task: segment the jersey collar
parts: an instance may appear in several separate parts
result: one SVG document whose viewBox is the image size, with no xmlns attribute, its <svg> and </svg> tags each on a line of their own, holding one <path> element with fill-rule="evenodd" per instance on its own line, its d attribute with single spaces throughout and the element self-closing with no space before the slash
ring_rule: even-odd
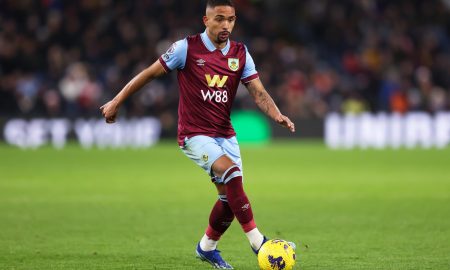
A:
<svg viewBox="0 0 450 270">
<path fill-rule="evenodd" d="M 206 48 L 211 52 L 215 51 L 217 49 L 209 38 L 205 30 L 204 32 L 200 34 L 202 40 Z M 225 47 L 221 49 L 222 54 L 225 55 L 227 54 L 230 48 L 230 40 L 228 39 Z"/>
</svg>

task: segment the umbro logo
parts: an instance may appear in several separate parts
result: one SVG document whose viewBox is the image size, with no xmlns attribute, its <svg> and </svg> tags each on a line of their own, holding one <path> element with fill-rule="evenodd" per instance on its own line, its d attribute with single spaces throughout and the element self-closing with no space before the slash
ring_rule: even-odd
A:
<svg viewBox="0 0 450 270">
<path fill-rule="evenodd" d="M 251 204 L 246 203 L 248 204 L 246 204 L 241 207 L 242 211 L 245 211 L 249 209 L 250 205 Z"/>
<path fill-rule="evenodd" d="M 199 60 L 196 60 L 197 65 L 200 66 L 205 66 L 203 65 L 207 62 L 206 61 L 202 59 L 197 59 Z"/>
</svg>

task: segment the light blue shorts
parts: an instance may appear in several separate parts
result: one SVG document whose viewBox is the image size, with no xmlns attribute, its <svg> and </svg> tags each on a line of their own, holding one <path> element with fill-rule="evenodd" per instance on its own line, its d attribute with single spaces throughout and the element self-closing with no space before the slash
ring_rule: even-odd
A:
<svg viewBox="0 0 450 270">
<path fill-rule="evenodd" d="M 223 183 L 223 179 L 214 175 L 211 168 L 214 162 L 221 156 L 226 155 L 239 167 L 242 173 L 242 163 L 239 146 L 236 137 L 228 138 L 230 139 L 222 138 L 215 138 L 199 135 L 189 138 L 185 137 L 184 146 L 180 147 L 184 154 L 207 172 L 215 183 Z"/>
</svg>

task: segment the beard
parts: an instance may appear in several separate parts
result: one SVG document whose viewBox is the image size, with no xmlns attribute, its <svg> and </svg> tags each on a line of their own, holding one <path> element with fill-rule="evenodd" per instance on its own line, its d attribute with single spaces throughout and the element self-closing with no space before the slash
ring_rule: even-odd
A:
<svg viewBox="0 0 450 270">
<path fill-rule="evenodd" d="M 222 31 L 221 33 L 220 31 L 217 37 L 217 41 L 219 44 L 222 43 L 227 42 L 228 38 L 229 40 L 230 32 L 226 31 Z"/>
</svg>

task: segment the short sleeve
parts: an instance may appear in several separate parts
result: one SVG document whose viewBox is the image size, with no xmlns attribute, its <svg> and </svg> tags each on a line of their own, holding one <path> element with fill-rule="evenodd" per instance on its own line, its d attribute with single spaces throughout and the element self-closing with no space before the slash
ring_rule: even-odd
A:
<svg viewBox="0 0 450 270">
<path fill-rule="evenodd" d="M 245 84 L 259 77 L 257 72 L 256 69 L 255 64 L 253 59 L 248 51 L 247 47 L 245 47 L 246 51 L 246 61 L 243 72 L 241 78 L 241 82 Z"/>
<path fill-rule="evenodd" d="M 183 69 L 185 65 L 186 61 L 187 51 L 188 44 L 186 39 L 184 39 L 176 42 L 172 44 L 168 50 L 159 58 L 160 63 L 162 64 L 166 72 L 169 72 L 176 69 Z"/>
</svg>

